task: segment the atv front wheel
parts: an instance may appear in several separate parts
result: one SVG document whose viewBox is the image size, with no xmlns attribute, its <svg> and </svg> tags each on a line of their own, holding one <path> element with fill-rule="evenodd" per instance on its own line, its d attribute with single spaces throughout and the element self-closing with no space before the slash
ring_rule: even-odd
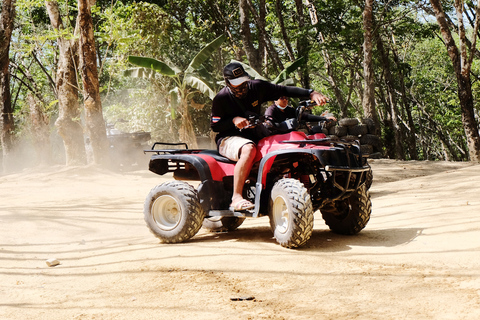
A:
<svg viewBox="0 0 480 320">
<path fill-rule="evenodd" d="M 186 241 L 195 235 L 201 227 L 205 214 L 199 202 L 196 190 L 190 185 L 182 181 L 176 181 L 160 184 L 151 190 L 145 201 L 144 210 L 144 218 L 151 232 L 164 243 L 176 243 Z"/>
<path fill-rule="evenodd" d="M 271 197 L 269 205 L 269 215 L 271 228 L 277 241 L 281 246 L 289 248 L 295 248 L 304 245 L 311 237 L 313 228 L 314 214 L 309 193 L 302 183 L 297 180 L 288 178 L 284 178 L 276 182 L 271 192 Z"/>
<path fill-rule="evenodd" d="M 203 220 L 203 228 L 207 230 L 212 232 L 233 231 L 235 230 L 244 222 L 245 218 L 241 217 L 231 217 L 224 216 L 220 217 L 208 217 Z"/>
<path fill-rule="evenodd" d="M 323 218 L 330 229 L 332 231 L 339 234 L 348 235 L 356 234 L 364 228 L 370 219 L 371 211 L 371 204 L 370 195 L 365 185 L 363 185 L 355 191 L 350 197 L 344 200 L 338 201 L 328 204 L 320 209 Z"/>
</svg>

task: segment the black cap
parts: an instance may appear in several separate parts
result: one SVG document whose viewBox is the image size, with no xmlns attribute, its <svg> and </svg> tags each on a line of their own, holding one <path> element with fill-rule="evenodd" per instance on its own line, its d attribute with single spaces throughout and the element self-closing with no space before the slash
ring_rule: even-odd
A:
<svg viewBox="0 0 480 320">
<path fill-rule="evenodd" d="M 250 80 L 250 75 L 246 72 L 241 64 L 237 62 L 233 62 L 226 65 L 223 72 L 224 76 L 224 78 L 229 80 L 230 83 L 234 85 L 238 85 L 246 81 Z M 234 80 L 235 78 L 235 81 L 231 81 Z"/>
</svg>

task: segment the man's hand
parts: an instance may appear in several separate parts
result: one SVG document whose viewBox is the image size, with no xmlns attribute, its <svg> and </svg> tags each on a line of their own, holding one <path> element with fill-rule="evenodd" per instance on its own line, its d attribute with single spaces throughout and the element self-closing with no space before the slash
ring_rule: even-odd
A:
<svg viewBox="0 0 480 320">
<path fill-rule="evenodd" d="M 245 118 L 237 116 L 238 117 L 233 118 L 233 122 L 235 126 L 239 129 L 243 129 L 245 127 L 250 125 L 250 122 Z"/>
<path fill-rule="evenodd" d="M 328 123 L 329 122 L 335 121 L 336 122 L 337 121 L 336 117 L 332 116 L 330 117 L 326 117 Z"/>
<path fill-rule="evenodd" d="M 327 97 L 320 93 L 316 91 L 313 91 L 310 95 L 310 99 L 316 102 L 317 104 L 322 106 L 326 104 L 329 100 Z"/>
</svg>

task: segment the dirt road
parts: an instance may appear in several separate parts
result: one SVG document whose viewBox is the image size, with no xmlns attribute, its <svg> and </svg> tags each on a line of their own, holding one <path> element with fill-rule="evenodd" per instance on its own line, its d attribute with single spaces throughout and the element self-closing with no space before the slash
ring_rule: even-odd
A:
<svg viewBox="0 0 480 320">
<path fill-rule="evenodd" d="M 1 202 L 0 207 L 0 319 L 299 319 L 480 319 L 480 166 L 463 163 L 431 162 L 402 162 L 386 160 L 373 160 L 374 183 L 371 189 L 373 212 L 368 226 L 358 236 L 342 236 L 331 233 L 317 212 L 313 236 L 305 247 L 293 251 L 280 247 L 272 237 L 267 218 L 248 220 L 234 233 L 213 234 L 202 231 L 186 244 L 161 245 L 144 224 L 142 211 L 143 202 L 150 189 L 165 179 L 147 171 L 124 173 L 107 173 L 91 168 L 50 168 L 42 171 L 29 171 L 0 177 Z M 48 268 L 46 259 L 57 258 L 61 264 Z"/>
</svg>

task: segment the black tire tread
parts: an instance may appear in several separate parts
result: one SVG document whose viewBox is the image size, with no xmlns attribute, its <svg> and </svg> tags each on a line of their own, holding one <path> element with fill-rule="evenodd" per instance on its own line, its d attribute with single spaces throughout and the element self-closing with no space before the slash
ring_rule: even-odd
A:
<svg viewBox="0 0 480 320">
<path fill-rule="evenodd" d="M 363 185 L 355 191 L 351 196 L 343 201 L 350 205 L 351 209 L 346 216 L 342 218 L 338 218 L 340 214 L 338 207 L 333 203 L 327 205 L 321 208 L 322 216 L 330 230 L 336 233 L 346 235 L 351 235 L 359 233 L 367 224 L 370 218 L 371 212 L 371 204 L 370 195 L 365 185 Z"/>
<path fill-rule="evenodd" d="M 359 124 L 359 120 L 355 118 L 342 118 L 344 119 L 340 119 L 338 123 L 341 126 L 348 127 L 355 126 Z"/>
<path fill-rule="evenodd" d="M 282 246 L 288 248 L 297 248 L 303 246 L 311 237 L 313 230 L 314 214 L 312 204 L 309 193 L 302 183 L 295 179 L 285 178 L 280 180 L 275 184 L 274 188 L 281 188 L 286 191 L 288 199 L 292 209 L 293 221 L 292 231 L 289 236 L 284 239 L 279 239 L 275 233 L 275 222 L 270 213 L 270 224 L 275 237 L 278 243 Z"/>
<path fill-rule="evenodd" d="M 163 243 L 176 243 L 183 242 L 193 237 L 201 228 L 205 213 L 199 202 L 197 193 L 194 187 L 183 181 L 171 181 L 155 186 L 150 192 L 145 201 L 144 208 L 144 219 L 151 232 Z M 172 234 L 164 232 L 156 225 L 152 218 L 151 211 L 151 206 L 159 193 L 166 193 L 175 195 L 179 200 L 184 202 L 186 211 L 186 220 Z"/>
</svg>

